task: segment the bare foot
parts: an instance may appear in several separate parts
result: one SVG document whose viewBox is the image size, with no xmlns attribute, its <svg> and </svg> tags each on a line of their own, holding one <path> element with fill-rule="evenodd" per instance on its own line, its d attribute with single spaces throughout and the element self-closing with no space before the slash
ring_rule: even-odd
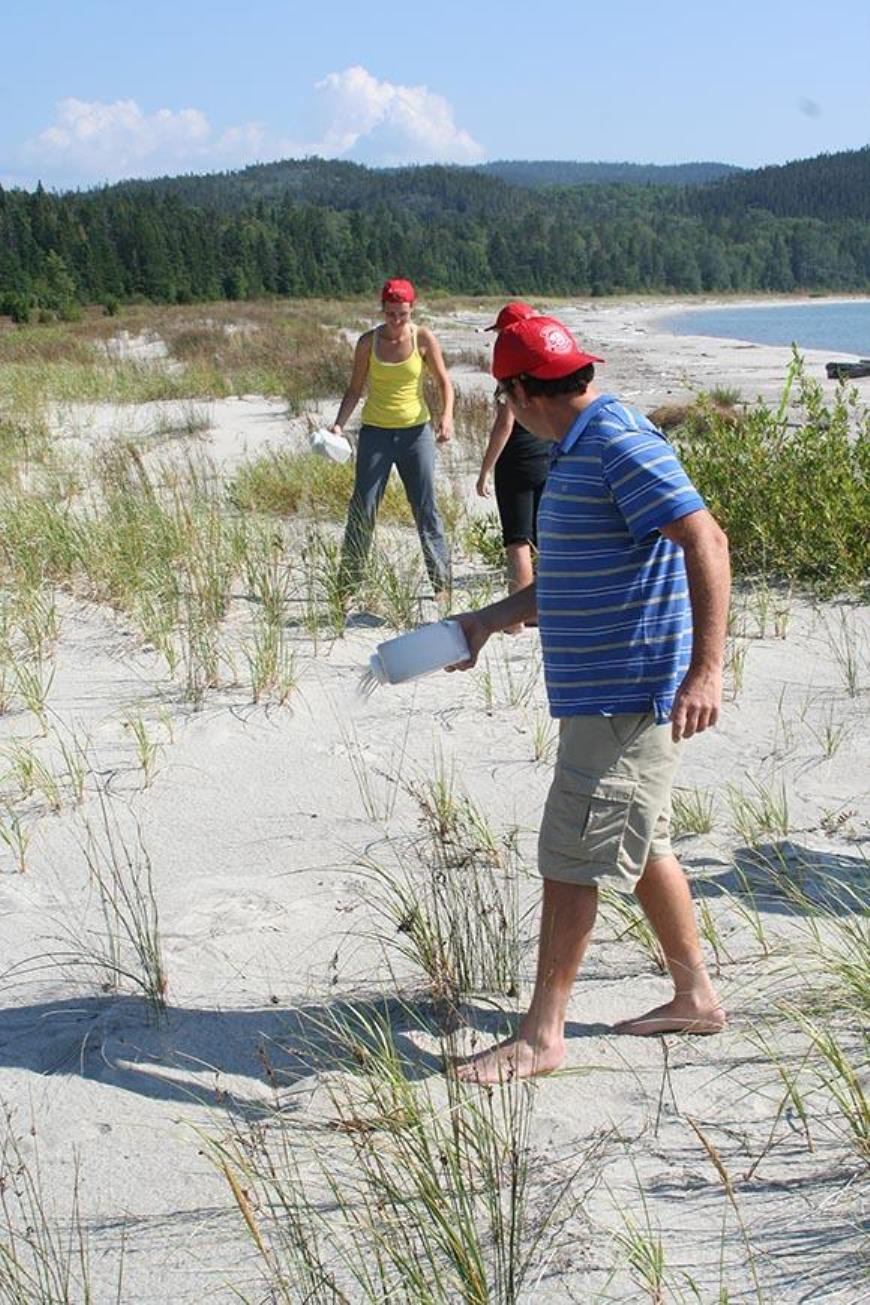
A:
<svg viewBox="0 0 870 1305">
<path fill-rule="evenodd" d="M 510 1081 L 515 1078 L 527 1078 L 549 1073 L 561 1066 L 565 1055 L 565 1045 L 562 1039 L 545 1047 L 535 1047 L 522 1036 L 517 1036 L 456 1064 L 457 1077 L 465 1081 L 487 1085 Z"/>
<path fill-rule="evenodd" d="M 651 1036 L 669 1033 L 682 1033 L 700 1035 L 711 1035 L 720 1032 L 726 1024 L 726 1015 L 724 1010 L 716 1004 L 704 1004 L 681 997 L 675 997 L 669 1002 L 654 1008 L 637 1018 L 620 1021 L 613 1026 L 613 1032 L 621 1035 L 642 1036 Z"/>
</svg>

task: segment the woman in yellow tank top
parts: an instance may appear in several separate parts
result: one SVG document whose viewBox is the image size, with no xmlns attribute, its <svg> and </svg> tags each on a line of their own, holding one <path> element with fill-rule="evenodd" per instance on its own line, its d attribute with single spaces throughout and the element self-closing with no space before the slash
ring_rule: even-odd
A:
<svg viewBox="0 0 870 1305">
<path fill-rule="evenodd" d="M 342 556 L 341 581 L 348 595 L 358 586 L 370 548 L 377 512 L 394 464 L 397 468 L 414 515 L 428 573 L 436 596 L 447 594 L 450 586 L 450 557 L 444 529 L 435 500 L 435 443 L 444 444 L 451 438 L 453 426 L 453 390 L 438 342 L 431 330 L 413 325 L 411 314 L 416 295 L 412 283 L 395 277 L 384 284 L 381 298 L 384 323 L 361 336 L 356 346 L 352 376 L 331 429 L 339 435 L 366 390 L 357 450 L 355 484 L 349 507 Z M 423 390 L 424 367 L 433 374 L 441 391 L 443 414 L 435 436 Z"/>
</svg>

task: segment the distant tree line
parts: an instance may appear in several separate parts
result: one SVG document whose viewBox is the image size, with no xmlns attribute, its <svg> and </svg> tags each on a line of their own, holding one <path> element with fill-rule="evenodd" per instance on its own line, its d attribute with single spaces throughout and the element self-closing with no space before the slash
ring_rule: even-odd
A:
<svg viewBox="0 0 870 1305">
<path fill-rule="evenodd" d="M 556 160 L 521 161 L 517 160 L 497 160 L 476 166 L 479 171 L 499 178 L 514 185 L 535 187 L 559 185 L 571 186 L 617 182 L 635 185 L 658 185 L 695 186 L 738 173 L 742 170 L 732 165 L 713 162 L 699 162 L 671 165 L 658 165 L 623 162 L 587 162 Z"/>
<path fill-rule="evenodd" d="M 765 171 L 767 190 L 752 172 L 696 187 L 597 185 L 523 189 L 469 168 L 429 167 L 381 170 L 314 159 L 263 165 L 236 173 L 158 179 L 68 194 L 0 190 L 0 310 L 24 321 L 32 314 L 74 316 L 83 303 L 104 303 L 110 311 L 121 301 L 187 302 L 220 298 L 340 296 L 370 292 L 387 273 L 408 274 L 425 289 L 462 293 L 538 295 L 817 289 L 867 290 L 870 286 L 870 149 Z"/>
</svg>

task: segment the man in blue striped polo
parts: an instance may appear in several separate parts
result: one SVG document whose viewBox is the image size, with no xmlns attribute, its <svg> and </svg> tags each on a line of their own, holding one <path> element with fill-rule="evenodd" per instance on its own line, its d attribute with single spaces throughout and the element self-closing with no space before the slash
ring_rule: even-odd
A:
<svg viewBox="0 0 870 1305">
<path fill-rule="evenodd" d="M 532 1001 L 515 1037 L 460 1064 L 459 1075 L 482 1083 L 549 1072 L 561 1065 L 565 1055 L 564 1029 L 568 999 L 594 925 L 599 884 L 635 892 L 662 946 L 675 987 L 671 1001 L 614 1027 L 624 1034 L 716 1033 L 726 1020 L 703 962 L 688 883 L 669 843 L 670 793 L 682 741 L 715 724 L 719 710 L 730 578 L 727 541 L 664 437 L 642 414 L 593 388 L 594 363 L 603 361 L 581 350 L 569 331 L 554 318 L 536 317 L 518 322 L 498 335 L 492 360 L 498 396 L 530 432 L 552 443 L 551 465 L 538 516 L 539 565 L 536 582 L 499 603 L 459 617 L 472 655 L 459 669 L 472 667 L 490 634 L 521 622 L 538 619 L 551 714 L 560 721 L 559 752 L 539 836 L 539 869 L 544 881 L 537 975 Z"/>
</svg>

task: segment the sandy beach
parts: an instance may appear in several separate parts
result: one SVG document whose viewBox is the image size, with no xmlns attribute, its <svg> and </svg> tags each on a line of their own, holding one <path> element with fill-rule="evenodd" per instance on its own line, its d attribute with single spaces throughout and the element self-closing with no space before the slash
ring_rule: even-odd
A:
<svg viewBox="0 0 870 1305">
<path fill-rule="evenodd" d="M 724 299 L 711 296 L 691 300 L 659 299 L 590 300 L 578 305 L 569 301 L 535 304 L 540 310 L 560 317 L 589 349 L 600 350 L 606 364 L 597 371 L 597 383 L 645 410 L 667 403 L 684 401 L 701 390 L 734 387 L 749 402 L 759 397 L 767 401 L 779 397 L 791 352 L 789 348 L 709 336 L 676 335 L 664 327 L 665 321 L 681 313 L 723 308 L 774 307 L 816 302 L 804 299 Z M 833 356 L 830 350 L 801 350 L 810 374 L 821 382 L 826 394 L 833 394 L 836 384 L 825 379 L 824 364 Z M 456 318 L 470 322 L 470 314 L 455 313 L 445 321 L 455 329 Z M 483 313 L 472 325 L 488 325 L 491 314 Z M 842 355 L 844 360 L 857 360 L 857 355 Z M 463 336 L 463 343 L 470 346 L 472 337 Z M 866 388 L 867 380 L 858 383 Z"/>
<path fill-rule="evenodd" d="M 164 661 L 120 613 L 57 590 L 58 630 L 44 720 L 18 700 L 0 718 L 6 838 L 0 845 L 0 943 L 4 988 L 0 1026 L 0 1092 L 20 1161 L 37 1174 L 47 1209 L 69 1230 L 76 1187 L 95 1302 L 119 1299 L 141 1305 L 294 1299 L 270 1293 L 244 1211 L 265 1230 L 271 1214 L 253 1190 L 241 1203 L 210 1147 L 219 1142 L 252 1154 L 284 1125 L 300 1137 L 300 1181 L 313 1203 L 329 1204 L 321 1159 L 334 1153 L 338 1173 L 354 1140 L 335 1126 L 335 1094 L 355 1070 L 337 1065 L 323 1028 L 356 1002 L 387 1015 L 413 1087 L 444 1110 L 443 1041 L 421 971 L 402 948 L 409 935 L 386 914 L 374 867 L 425 874 L 428 807 L 436 790 L 482 814 L 517 898 L 519 993 L 471 995 L 451 1036 L 460 1051 L 504 1031 L 531 991 L 539 887 L 534 838 L 549 781 L 553 745 L 535 633 L 492 639 L 478 668 L 360 697 L 358 678 L 376 644 L 393 632 L 358 615 L 340 638 L 311 639 L 298 607 L 287 612 L 297 685 L 284 705 L 257 703 L 230 675 L 195 708 L 181 698 Z M 825 1006 L 826 954 L 837 952 L 866 885 L 870 830 L 870 607 L 739 586 L 727 696 L 721 727 L 686 745 L 678 783 L 686 798 L 702 795 L 711 828 L 681 837 L 679 851 L 695 885 L 709 962 L 731 1018 L 717 1038 L 619 1039 L 609 1026 L 662 1000 L 668 988 L 635 918 L 609 899 L 570 1006 L 567 1066 L 529 1092 L 530 1205 L 543 1200 L 534 1183 L 561 1174 L 571 1214 L 551 1245 L 545 1238 L 520 1298 L 552 1301 L 725 1300 L 852 1303 L 860 1296 L 860 1192 L 866 1173 L 804 1022 L 829 1029 L 858 1066 L 860 1031 L 842 1010 Z M 586 345 L 605 355 L 600 384 L 646 411 L 718 385 L 770 401 L 781 393 L 789 349 L 665 332 L 660 321 L 681 303 L 635 300 L 552 306 Z M 223 478 L 260 451 L 304 447 L 308 429 L 335 411 L 329 402 L 291 419 L 283 402 L 254 395 L 195 403 L 200 430 L 172 444 L 207 456 Z M 133 864 L 160 928 L 167 1007 L 158 1017 L 134 980 L 106 983 L 107 936 L 116 936 L 118 971 L 137 969 L 118 903 L 100 890 L 96 864 L 108 881 Z M 184 407 L 165 400 L 136 410 L 55 403 L 49 416 L 54 437 L 82 454 L 97 443 L 183 424 Z M 490 307 L 430 314 L 447 351 L 485 351 Z M 63 778 L 56 810 L 45 785 L 26 786 L 15 758 L 25 747 Z M 661 1246 L 665 1288 L 657 1298 L 643 1284 L 639 1243 Z M 250 628 L 253 595 L 239 584 L 226 617 L 229 638 Z M 61 745 L 74 739 L 88 761 L 76 799 Z M 462 388 L 490 387 L 486 373 L 463 362 L 454 374 Z M 808 351 L 806 367 L 830 397 L 823 351 Z M 834 884 L 839 911 L 810 908 Z M 457 470 L 472 508 L 474 467 Z M 806 894 L 800 908 L 769 871 Z M 870 401 L 870 379 L 855 383 Z"/>
</svg>

